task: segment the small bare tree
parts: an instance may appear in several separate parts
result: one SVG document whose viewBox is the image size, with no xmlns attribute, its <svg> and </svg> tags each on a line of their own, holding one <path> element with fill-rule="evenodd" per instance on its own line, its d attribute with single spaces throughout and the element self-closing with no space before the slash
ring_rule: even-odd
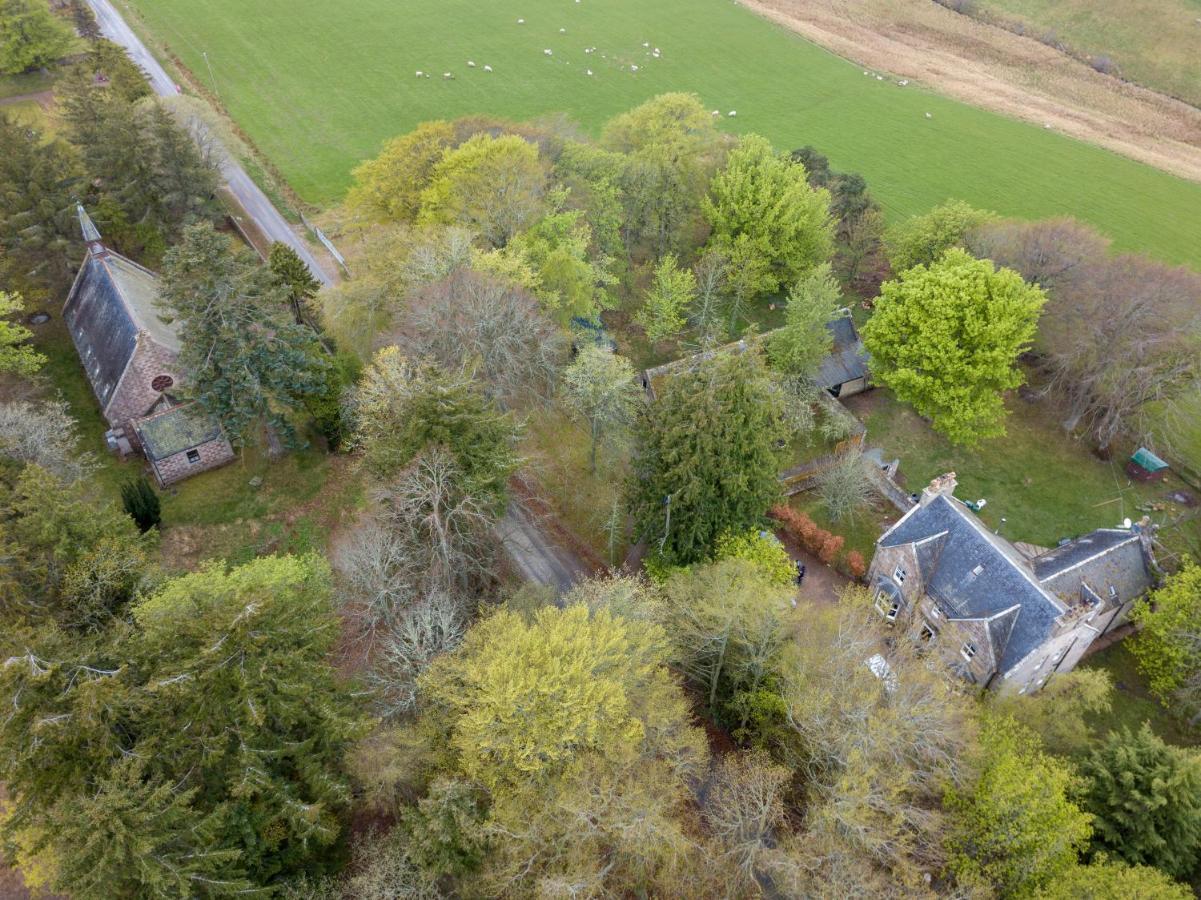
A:
<svg viewBox="0 0 1201 900">
<path fill-rule="evenodd" d="M 714 781 L 705 798 L 704 813 L 711 831 L 725 851 L 738 867 L 745 885 L 755 884 L 759 860 L 763 852 L 775 844 L 778 830 L 785 820 L 784 793 L 792 773 L 787 767 L 774 763 L 766 752 L 757 751 L 726 756 L 717 767 Z"/>
<path fill-rule="evenodd" d="M 96 463 L 91 454 L 78 452 L 79 437 L 77 424 L 70 414 L 66 402 L 60 400 L 36 404 L 23 401 L 0 403 L 0 456 L 8 457 L 22 463 L 36 464 L 68 481 L 74 481 L 95 470 Z"/>
<path fill-rule="evenodd" d="M 417 706 L 419 677 L 436 657 L 457 647 L 465 635 L 469 621 L 468 603 L 461 598 L 440 592 L 434 592 L 398 614 L 373 661 L 366 680 L 375 688 L 380 711 L 385 717 L 392 718 L 413 714 Z"/>
<path fill-rule="evenodd" d="M 524 290 L 493 277 L 462 268 L 412 294 L 400 319 L 399 344 L 415 356 L 429 356 L 448 370 L 471 369 L 496 401 L 510 405 L 532 397 L 549 397 L 553 391 L 556 375 L 565 355 L 566 345 L 560 330 L 545 316 L 536 298 Z"/>
<path fill-rule="evenodd" d="M 873 490 L 867 474 L 862 453 L 856 448 L 844 452 L 835 463 L 820 474 L 817 479 L 817 492 L 830 517 L 837 522 L 847 521 L 851 523 L 870 502 Z"/>
</svg>

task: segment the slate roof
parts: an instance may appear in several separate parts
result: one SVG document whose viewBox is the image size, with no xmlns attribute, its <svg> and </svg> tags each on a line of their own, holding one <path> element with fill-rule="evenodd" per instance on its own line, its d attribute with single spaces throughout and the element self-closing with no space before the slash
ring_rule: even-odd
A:
<svg viewBox="0 0 1201 900">
<path fill-rule="evenodd" d="M 88 253 L 64 307 L 64 319 L 102 408 L 107 405 L 137 345 L 137 337 L 140 332 L 173 352 L 179 352 L 180 345 L 176 328 L 162 319 L 155 305 L 158 297 L 158 281 L 154 273 L 116 253 L 101 248 Z"/>
<path fill-rule="evenodd" d="M 222 433 L 218 422 L 194 402 L 173 407 L 166 411 L 137 421 L 136 425 L 146 455 L 155 462 L 176 454 L 220 438 Z"/>
<path fill-rule="evenodd" d="M 1124 529 L 1100 529 L 1045 553 L 1031 561 L 1035 575 L 1047 590 L 1071 602 L 1078 600 L 1081 583 L 1087 584 L 1100 598 L 1107 600 L 1115 595 L 1122 602 L 1141 596 L 1152 586 L 1153 576 L 1149 570 L 1138 533 Z"/>
<path fill-rule="evenodd" d="M 829 389 L 853 380 L 867 376 L 868 369 L 868 357 L 852 320 L 848 317 L 841 317 L 826 323 L 826 328 L 830 332 L 833 343 L 832 351 L 822 361 L 815 380 L 822 388 Z"/>
<path fill-rule="evenodd" d="M 945 533 L 933 570 L 922 572 L 927 594 L 938 603 L 948 619 L 990 619 L 1016 605 L 1021 610 L 987 623 L 997 654 L 997 670 L 1004 673 L 1044 641 L 1055 620 L 1065 611 L 1065 606 L 1044 590 L 1020 556 L 1006 541 L 990 533 L 960 501 L 939 494 L 925 506 L 913 510 L 880 539 L 881 546 L 898 546 Z M 1000 631 L 1009 631 L 1006 639 Z"/>
</svg>

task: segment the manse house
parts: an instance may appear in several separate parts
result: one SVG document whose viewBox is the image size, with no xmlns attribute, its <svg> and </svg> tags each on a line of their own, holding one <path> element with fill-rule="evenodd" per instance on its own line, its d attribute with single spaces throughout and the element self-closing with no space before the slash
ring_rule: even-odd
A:
<svg viewBox="0 0 1201 900">
<path fill-rule="evenodd" d="M 919 502 L 879 538 L 868 576 L 876 608 L 885 620 L 918 641 L 937 645 L 962 677 L 983 687 L 1029 693 L 1040 689 L 1054 673 L 1070 671 L 1096 639 L 1126 623 L 1133 603 L 1152 586 L 1157 571 L 1149 523 L 1096 530 L 1047 551 L 1023 545 L 1024 551 L 993 532 L 954 494 L 956 483 L 954 473 L 935 479 L 922 493 Z"/>
<path fill-rule="evenodd" d="M 174 395 L 185 378 L 178 365 L 180 345 L 176 327 L 162 319 L 157 308 L 158 284 L 157 275 L 106 247 L 86 211 L 77 208 L 88 251 L 66 301 L 62 315 L 110 429 L 107 436 L 111 448 L 126 454 L 141 450 L 147 458 L 159 484 L 165 486 L 233 460 L 234 454 L 218 423 L 195 403 L 179 402 Z"/>
</svg>

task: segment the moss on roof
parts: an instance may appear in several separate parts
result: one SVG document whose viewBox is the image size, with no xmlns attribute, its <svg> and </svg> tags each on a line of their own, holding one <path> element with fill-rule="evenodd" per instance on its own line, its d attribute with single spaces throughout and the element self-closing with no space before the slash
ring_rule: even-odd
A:
<svg viewBox="0 0 1201 900">
<path fill-rule="evenodd" d="M 222 434 L 219 423 L 198 404 L 190 403 L 174 407 L 167 411 L 139 421 L 137 427 L 147 456 L 157 461 L 220 438 Z"/>
</svg>

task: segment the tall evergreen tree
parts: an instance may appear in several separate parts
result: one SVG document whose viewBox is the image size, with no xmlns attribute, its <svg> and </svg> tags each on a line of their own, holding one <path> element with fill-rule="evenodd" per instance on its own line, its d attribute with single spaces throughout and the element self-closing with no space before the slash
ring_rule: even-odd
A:
<svg viewBox="0 0 1201 900">
<path fill-rule="evenodd" d="M 133 607 L 131 619 L 94 638 L 68 639 L 63 632 L 45 631 L 23 642 L 23 656 L 0 669 L 0 695 L 8 713 L 0 724 L 0 773 L 11 795 L 1 834 L 51 870 L 48 887 L 85 900 L 140 896 L 223 897 L 319 867 L 324 852 L 338 837 L 350 789 L 341 764 L 347 746 L 364 732 L 347 694 L 336 683 L 327 658 L 339 631 L 331 604 L 330 572 L 322 559 L 311 557 L 262 558 L 230 571 L 215 565 L 171 581 Z"/>
<path fill-rule="evenodd" d="M 646 407 L 636 424 L 633 474 L 626 495 L 640 533 L 661 550 L 669 562 L 685 564 L 707 557 L 722 532 L 739 532 L 760 523 L 779 493 L 779 446 L 786 436 L 781 397 L 769 376 L 756 346 L 742 352 L 724 353 L 697 362 L 693 367 L 668 379 L 657 402 Z"/>
<path fill-rule="evenodd" d="M 296 323 L 306 325 L 315 330 L 319 329 L 320 319 L 313 303 L 320 288 L 320 284 L 304 262 L 292 248 L 282 242 L 274 242 L 270 248 L 268 264 L 277 285 L 285 291 L 290 309 Z"/>
<path fill-rule="evenodd" d="M 1137 734 L 1125 729 L 1112 735 L 1104 745 L 1094 750 L 1081 769 L 1091 782 L 1084 803 L 1094 816 L 1095 844 L 1131 864 L 1154 866 L 1174 877 L 1188 877 L 1201 859 L 1201 758 L 1193 751 L 1168 745 L 1145 722 Z"/>
<path fill-rule="evenodd" d="M 289 416 L 303 410 L 306 400 L 325 392 L 327 361 L 310 329 L 289 320 L 285 313 L 286 303 L 282 289 L 274 283 L 271 271 L 204 222 L 185 228 L 183 240 L 167 254 L 163 270 L 161 300 L 165 313 L 180 320 L 181 366 L 192 374 L 186 391 L 219 418 L 233 445 L 244 446 L 256 421 L 266 421 L 289 441 L 296 438 Z"/>
<path fill-rule="evenodd" d="M 59 141 L 45 143 L 40 133 L 11 120 L 0 111 L 0 275 L 32 296 L 32 289 L 44 288 L 61 295 L 70 286 L 75 243 L 80 237 L 74 215 L 74 192 L 78 190 L 79 170 L 74 154 Z"/>
</svg>

